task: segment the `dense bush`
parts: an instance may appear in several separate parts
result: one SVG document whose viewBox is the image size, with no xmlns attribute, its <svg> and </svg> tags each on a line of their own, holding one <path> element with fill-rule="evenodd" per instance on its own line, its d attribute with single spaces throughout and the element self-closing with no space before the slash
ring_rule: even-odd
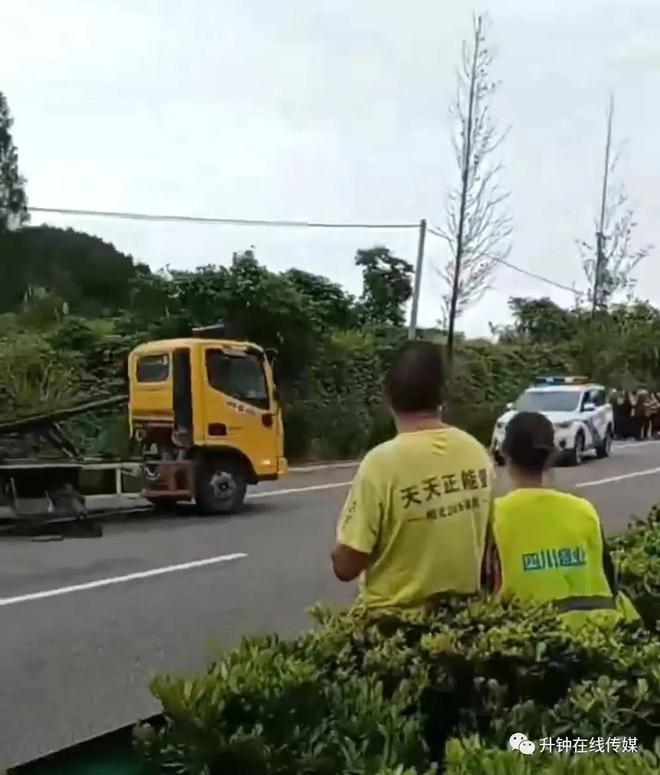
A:
<svg viewBox="0 0 660 775">
<path fill-rule="evenodd" d="M 374 330 L 331 333 L 308 371 L 288 395 L 285 411 L 285 438 L 287 455 L 315 459 L 353 457 L 391 436 L 394 429 L 382 403 L 382 378 L 391 353 L 390 342 L 382 340 Z"/>
<path fill-rule="evenodd" d="M 637 520 L 631 524 L 627 531 L 616 538 L 612 543 L 614 558 L 617 565 L 621 583 L 628 589 L 635 600 L 639 611 L 649 626 L 653 626 L 660 621 L 660 508 L 656 506 L 646 520 Z"/>
<path fill-rule="evenodd" d="M 599 753 L 572 755 L 562 755 L 545 752 L 526 757 L 507 751 L 486 746 L 476 737 L 462 740 L 453 739 L 448 742 L 446 750 L 446 775 L 525 775 L 648 775 L 657 771 L 660 767 L 660 757 L 648 751 L 637 754 L 607 754 Z"/>
<path fill-rule="evenodd" d="M 4 410 L 2 414 L 14 415 L 33 411 L 39 407 L 47 408 L 56 406 L 65 401 L 67 397 L 79 391 L 81 384 L 81 378 L 75 357 L 68 353 L 58 354 L 49 344 L 37 335 L 26 333 L 15 333 L 5 338 L 0 338 L 0 398 Z"/>
<path fill-rule="evenodd" d="M 148 766 L 155 772 L 264 775 L 360 773 L 366 775 L 429 775 L 437 764 L 448 774 L 515 773 L 647 773 L 659 771 L 660 761 L 652 752 L 660 739 L 660 641 L 655 628 L 631 622 L 604 627 L 589 623 L 578 630 L 567 625 L 552 608 L 502 604 L 476 598 L 448 599 L 431 612 L 370 611 L 357 607 L 341 613 L 318 607 L 313 613 L 317 626 L 290 642 L 273 636 L 244 640 L 238 648 L 218 658 L 205 673 L 192 678 L 159 676 L 151 686 L 164 711 L 166 723 L 158 729 L 147 726 L 136 729 L 136 742 Z M 654 595 L 658 588 L 647 589 L 647 578 L 656 557 L 660 529 L 655 512 L 647 522 L 634 524 L 618 543 L 616 552 L 627 590 L 633 598 L 640 589 Z M 506 750 L 510 734 L 520 731 L 536 742 L 543 738 L 635 738 L 641 753 L 560 755 L 540 752 L 530 757 Z M 635 552 L 639 562 L 626 564 L 626 558 Z M 638 558 L 649 555 L 646 565 Z"/>
</svg>

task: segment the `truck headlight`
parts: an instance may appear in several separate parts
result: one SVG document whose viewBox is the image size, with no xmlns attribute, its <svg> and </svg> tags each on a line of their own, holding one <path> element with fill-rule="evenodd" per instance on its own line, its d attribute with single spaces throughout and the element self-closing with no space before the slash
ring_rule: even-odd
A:
<svg viewBox="0 0 660 775">
<path fill-rule="evenodd" d="M 555 429 L 563 429 L 561 430 L 570 429 L 572 426 L 574 421 L 570 420 L 569 421 L 565 421 L 557 423 L 554 424 Z"/>
</svg>

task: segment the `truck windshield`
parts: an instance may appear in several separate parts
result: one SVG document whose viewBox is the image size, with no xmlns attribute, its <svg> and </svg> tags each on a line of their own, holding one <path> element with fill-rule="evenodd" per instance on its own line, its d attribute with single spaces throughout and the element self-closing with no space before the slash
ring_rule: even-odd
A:
<svg viewBox="0 0 660 775">
<path fill-rule="evenodd" d="M 260 360 L 253 356 L 231 356 L 220 350 L 208 350 L 206 354 L 206 366 L 208 382 L 211 387 L 223 393 L 246 403 L 265 410 L 269 409 L 269 398 L 265 376 Z"/>
<path fill-rule="evenodd" d="M 521 395 L 515 405 L 516 411 L 535 412 L 569 412 L 576 411 L 579 405 L 580 393 L 576 391 L 554 391 L 528 390 Z"/>
</svg>

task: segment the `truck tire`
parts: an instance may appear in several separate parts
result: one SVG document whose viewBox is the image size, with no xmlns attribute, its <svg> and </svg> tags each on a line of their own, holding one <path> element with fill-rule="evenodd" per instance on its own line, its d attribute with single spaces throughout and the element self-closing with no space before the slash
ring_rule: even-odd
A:
<svg viewBox="0 0 660 775">
<path fill-rule="evenodd" d="M 227 456 L 200 461 L 197 473 L 197 481 L 196 504 L 201 514 L 205 516 L 220 515 L 227 515 L 237 512 L 243 505 L 247 489 L 248 475 L 244 465 L 239 461 Z"/>
<path fill-rule="evenodd" d="M 608 458 L 611 453 L 612 445 L 614 436 L 613 435 L 613 429 L 610 427 L 608 427 L 602 444 L 596 449 L 597 457 L 600 459 Z"/>
<path fill-rule="evenodd" d="M 585 440 L 584 433 L 580 430 L 576 434 L 574 447 L 567 453 L 567 460 L 569 466 L 576 467 L 581 465 L 584 456 L 585 446 Z"/>
</svg>

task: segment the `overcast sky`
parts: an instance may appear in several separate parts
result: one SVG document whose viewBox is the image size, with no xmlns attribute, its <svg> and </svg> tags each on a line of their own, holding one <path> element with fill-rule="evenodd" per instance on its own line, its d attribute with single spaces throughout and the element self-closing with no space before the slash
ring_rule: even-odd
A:
<svg viewBox="0 0 660 775">
<path fill-rule="evenodd" d="M 469 33 L 473 4 L 463 0 L 187 0 L 20 0 L 0 0 L 0 89 L 6 93 L 15 119 L 14 133 L 31 205 L 248 218 L 393 222 L 442 221 L 445 196 L 455 177 L 448 113 L 462 37 Z M 495 114 L 512 129 L 503 152 L 515 226 L 512 262 L 567 284 L 584 284 L 574 239 L 592 235 L 603 155 L 605 106 L 610 89 L 616 93 L 615 135 L 625 143 L 621 167 L 637 212 L 639 242 L 652 242 L 660 187 L 660 1 L 650 0 L 493 0 L 479 7 L 491 12 L 491 38 L 497 53 L 494 74 L 502 83 L 494 104 Z M 352 261 L 356 248 L 382 243 L 414 262 L 415 232 L 339 232 L 141 223 L 35 215 L 33 223 L 46 221 L 95 233 L 157 269 L 229 262 L 232 252 L 254 244 L 259 260 L 276 270 L 294 266 L 327 275 L 356 292 L 361 281 Z M 567 304 L 572 296 L 501 268 L 492 291 L 460 323 L 469 334 L 487 333 L 489 321 L 503 321 L 509 295 L 546 295 Z M 432 266 L 447 256 L 443 243 L 430 237 L 420 312 L 423 325 L 437 320 L 440 288 Z M 638 270 L 641 295 L 660 303 L 660 270 L 654 256 Z"/>
</svg>

